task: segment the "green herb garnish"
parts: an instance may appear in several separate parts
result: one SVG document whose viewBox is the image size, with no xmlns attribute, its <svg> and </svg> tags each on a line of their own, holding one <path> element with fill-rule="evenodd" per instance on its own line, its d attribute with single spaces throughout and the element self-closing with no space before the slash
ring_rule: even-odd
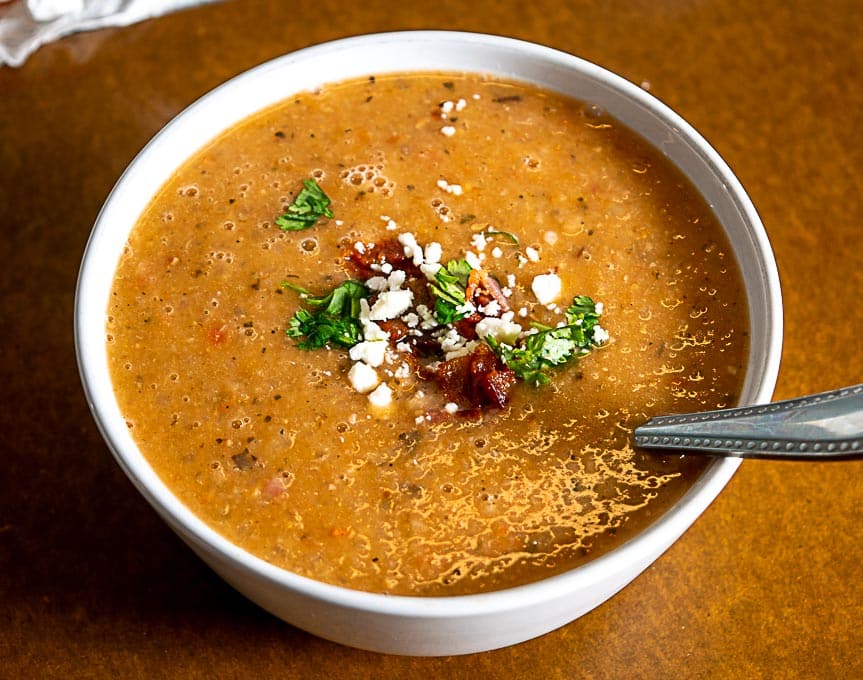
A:
<svg viewBox="0 0 863 680">
<path fill-rule="evenodd" d="M 500 236 L 509 241 L 517 246 L 520 245 L 519 240 L 515 235 L 509 232 L 497 230 L 489 230 L 483 233 L 487 236 Z"/>
<path fill-rule="evenodd" d="M 459 260 L 451 260 L 437 271 L 434 281 L 430 283 L 430 290 L 436 298 L 435 307 L 435 316 L 439 323 L 444 324 L 452 323 L 464 317 L 464 313 L 456 309 L 466 303 L 465 291 L 472 268 L 465 259 Z"/>
<path fill-rule="evenodd" d="M 363 283 L 355 280 L 348 280 L 338 286 L 329 293 L 322 296 L 311 296 L 303 289 L 288 282 L 283 282 L 281 286 L 300 292 L 304 297 L 305 302 L 316 311 L 301 309 L 296 312 L 290 321 L 286 333 L 290 338 L 306 338 L 297 344 L 300 349 L 319 349 L 331 344 L 349 348 L 363 340 L 362 326 L 359 320 L 361 306 L 359 301 L 369 296 L 368 291 Z"/>
<path fill-rule="evenodd" d="M 331 201 L 314 179 L 307 179 L 302 181 L 304 186 L 285 213 L 276 219 L 275 224 L 284 231 L 297 231 L 310 228 L 322 217 L 333 218 L 334 214 L 329 208 Z"/>
<path fill-rule="evenodd" d="M 597 310 L 596 304 L 589 296 L 575 296 L 565 315 L 566 325 L 559 327 L 549 327 L 534 323 L 537 332 L 527 335 L 519 345 L 514 347 L 500 343 L 491 336 L 487 336 L 486 340 L 493 350 L 516 375 L 516 377 L 536 386 L 548 384 L 549 380 L 548 372 L 553 368 L 561 366 L 589 352 L 591 348 L 603 344 L 595 339 L 594 330 L 601 315 Z"/>
<path fill-rule="evenodd" d="M 435 275 L 435 281 L 431 283 L 431 288 L 436 297 L 460 306 L 466 302 L 465 290 L 472 267 L 465 259 L 451 260 L 439 269 Z"/>
<path fill-rule="evenodd" d="M 435 302 L 434 315 L 439 324 L 444 325 L 451 324 L 465 317 L 464 312 L 459 312 L 456 305 L 449 301 L 438 297 Z"/>
</svg>

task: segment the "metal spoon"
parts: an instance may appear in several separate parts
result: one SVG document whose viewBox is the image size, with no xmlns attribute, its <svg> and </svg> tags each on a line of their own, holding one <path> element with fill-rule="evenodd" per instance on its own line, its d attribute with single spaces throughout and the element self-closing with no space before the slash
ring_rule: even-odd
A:
<svg viewBox="0 0 863 680">
<path fill-rule="evenodd" d="M 863 384 L 813 395 L 766 404 L 688 414 L 655 417 L 633 431 L 635 445 L 648 449 L 678 450 L 689 453 L 705 453 L 744 458 L 811 460 L 845 459 L 863 457 Z"/>
</svg>

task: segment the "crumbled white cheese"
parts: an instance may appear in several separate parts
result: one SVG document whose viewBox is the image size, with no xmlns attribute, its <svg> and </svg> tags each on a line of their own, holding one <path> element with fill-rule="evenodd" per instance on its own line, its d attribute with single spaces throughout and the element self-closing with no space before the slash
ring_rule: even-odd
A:
<svg viewBox="0 0 863 680">
<path fill-rule="evenodd" d="M 389 231 L 394 231 L 398 228 L 398 224 L 391 218 L 387 215 L 381 215 L 380 220 L 386 223 L 386 229 Z"/>
<path fill-rule="evenodd" d="M 387 320 L 396 318 L 408 310 L 412 304 L 413 294 L 411 290 L 397 290 L 385 291 L 380 294 L 372 307 L 370 311 L 370 319 L 373 321 Z"/>
<path fill-rule="evenodd" d="M 379 407 L 385 407 L 390 405 L 392 401 L 392 390 L 386 383 L 382 383 L 368 395 L 369 402 L 374 406 Z"/>
<path fill-rule="evenodd" d="M 465 252 L 465 259 L 468 263 L 472 269 L 482 269 L 481 262 L 477 254 L 469 250 Z"/>
<path fill-rule="evenodd" d="M 462 186 L 458 184 L 452 184 L 448 183 L 445 179 L 439 179 L 436 184 L 439 188 L 448 193 L 455 195 L 461 195 L 463 192 Z"/>
<path fill-rule="evenodd" d="M 440 260 L 443 254 L 441 245 L 437 242 L 431 242 L 425 246 L 424 253 L 424 262 L 419 265 L 420 269 L 427 279 L 433 280 L 440 269 L 441 269 Z"/>
<path fill-rule="evenodd" d="M 424 252 L 422 246 L 419 245 L 414 235 L 409 232 L 399 233 L 398 240 L 403 247 L 403 251 L 406 257 L 412 258 L 413 264 L 419 267 L 424 263 Z"/>
<path fill-rule="evenodd" d="M 445 352 L 449 352 L 464 346 L 467 341 L 468 340 L 459 334 L 456 328 L 447 328 L 445 334 L 440 338 L 441 349 Z"/>
<path fill-rule="evenodd" d="M 593 341 L 597 344 L 603 344 L 608 341 L 610 336 L 608 332 L 598 324 L 593 327 Z"/>
<path fill-rule="evenodd" d="M 408 378 L 406 377 L 410 376 L 411 370 L 410 365 L 407 363 L 401 363 L 394 373 L 394 377 L 401 379 Z"/>
<path fill-rule="evenodd" d="M 445 404 L 444 409 L 447 413 L 451 414 L 455 414 L 458 410 L 458 405 L 454 402 L 449 402 Z"/>
<path fill-rule="evenodd" d="M 488 317 L 484 318 L 478 322 L 475 329 L 478 336 L 483 339 L 490 336 L 499 342 L 513 345 L 524 329 L 518 324 L 513 322 L 510 318 L 500 318 Z"/>
<path fill-rule="evenodd" d="M 436 327 L 439 325 L 433 313 L 426 305 L 421 304 L 416 307 L 416 312 L 422 320 L 420 326 L 423 329 L 431 329 Z"/>
<path fill-rule="evenodd" d="M 424 255 L 426 264 L 434 264 L 439 263 L 442 256 L 442 247 L 440 243 L 436 242 L 432 242 L 426 245 Z"/>
<path fill-rule="evenodd" d="M 472 314 L 477 311 L 475 305 L 471 302 L 467 301 L 460 305 L 456 306 L 456 310 L 457 312 L 466 316 L 470 316 Z"/>
<path fill-rule="evenodd" d="M 389 334 L 385 331 L 377 324 L 372 321 L 369 321 L 363 324 L 363 337 L 368 341 L 375 342 L 389 340 Z"/>
<path fill-rule="evenodd" d="M 545 305 L 552 303 L 560 296 L 562 288 L 562 283 L 560 277 L 554 273 L 548 274 L 541 274 L 534 277 L 531 288 L 539 303 Z"/>
<path fill-rule="evenodd" d="M 414 328 L 418 325 L 420 320 L 418 315 L 413 312 L 409 312 L 402 317 L 402 319 L 406 325 L 410 328 Z"/>
<path fill-rule="evenodd" d="M 386 277 L 380 276 L 375 276 L 366 280 L 365 285 L 370 291 L 377 292 L 384 290 L 388 285 L 388 281 Z"/>
<path fill-rule="evenodd" d="M 372 367 L 378 367 L 383 364 L 388 344 L 388 343 L 382 340 L 375 340 L 371 341 L 363 341 L 356 344 L 350 348 L 349 355 L 352 360 L 358 362 L 364 362 Z"/>
<path fill-rule="evenodd" d="M 363 298 L 360 301 L 360 311 L 359 320 L 363 327 L 363 336 L 366 341 L 377 341 L 389 339 L 389 334 L 372 321 L 370 317 L 370 307 L 367 299 Z"/>
<path fill-rule="evenodd" d="M 435 278 L 437 273 L 442 267 L 442 265 L 438 263 L 423 263 L 420 267 L 420 269 L 427 279 L 431 280 Z"/>
<path fill-rule="evenodd" d="M 454 135 L 456 131 L 456 127 L 448 125 L 441 128 L 440 132 L 446 136 L 450 137 Z"/>
<path fill-rule="evenodd" d="M 380 268 L 381 272 L 388 275 L 393 271 L 393 265 L 387 262 L 383 262 L 382 264 L 381 262 Z"/>
<path fill-rule="evenodd" d="M 358 241 L 354 245 L 355 250 L 360 254 L 364 254 L 366 250 L 365 246 L 362 242 Z"/>
<path fill-rule="evenodd" d="M 461 98 L 456 102 L 456 103 L 455 107 L 456 111 L 461 111 L 466 107 L 467 103 L 465 99 Z"/>
<path fill-rule="evenodd" d="M 406 282 L 406 273 L 401 270 L 393 270 L 386 281 L 390 291 L 400 290 L 402 285 Z"/>
<path fill-rule="evenodd" d="M 525 250 L 525 254 L 528 260 L 532 262 L 538 262 L 540 258 L 539 251 L 532 247 L 526 247 Z"/>
<path fill-rule="evenodd" d="M 471 240 L 471 244 L 474 249 L 478 252 L 482 252 L 485 248 L 487 243 L 486 238 L 483 234 L 477 233 L 472 236 Z"/>
<path fill-rule="evenodd" d="M 448 361 L 462 356 L 466 356 L 472 353 L 478 344 L 476 340 L 470 341 L 465 344 L 450 351 L 445 354 L 445 360 Z M 435 362 L 433 369 L 431 363 L 426 367 L 432 370 L 436 370 L 438 362 Z"/>
<path fill-rule="evenodd" d="M 482 305 L 478 307 L 478 311 L 482 314 L 495 317 L 499 316 L 501 312 L 501 306 L 497 300 L 492 300 L 486 305 L 482 306 Z"/>
<path fill-rule="evenodd" d="M 596 302 L 595 305 L 595 310 L 597 314 L 598 315 L 602 315 L 604 311 L 604 304 L 601 302 Z"/>
<path fill-rule="evenodd" d="M 361 361 L 357 361 L 353 365 L 348 373 L 348 378 L 353 388 L 358 392 L 365 394 L 377 387 L 380 381 L 376 371 L 369 365 Z"/>
<path fill-rule="evenodd" d="M 500 247 L 496 246 L 492 249 L 491 253 L 494 258 L 498 258 L 502 257 L 503 253 L 502 249 Z"/>
<path fill-rule="evenodd" d="M 553 231 L 546 231 L 544 234 L 544 240 L 550 245 L 556 244 L 558 240 L 558 236 L 557 232 Z"/>
</svg>

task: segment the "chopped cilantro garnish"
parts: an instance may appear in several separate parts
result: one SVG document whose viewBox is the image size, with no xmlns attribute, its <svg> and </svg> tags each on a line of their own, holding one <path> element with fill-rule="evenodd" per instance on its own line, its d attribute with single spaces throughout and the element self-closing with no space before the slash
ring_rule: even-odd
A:
<svg viewBox="0 0 863 680">
<path fill-rule="evenodd" d="M 514 347 L 500 343 L 491 336 L 486 338 L 487 342 L 508 367 L 515 372 L 516 377 L 537 386 L 547 384 L 549 380 L 548 372 L 555 367 L 563 365 L 589 352 L 590 348 L 602 344 L 594 339 L 594 331 L 600 316 L 595 302 L 589 296 L 576 296 L 566 312 L 567 325 L 559 327 L 550 327 L 533 324 L 538 332 L 527 335 L 519 345 Z"/>
<path fill-rule="evenodd" d="M 567 324 L 572 325 L 578 325 L 579 323 L 588 330 L 591 330 L 598 322 L 601 313 L 597 311 L 597 306 L 593 299 L 588 296 L 575 296 L 571 305 L 567 308 L 566 313 Z"/>
<path fill-rule="evenodd" d="M 360 300 L 368 296 L 368 291 L 363 283 L 355 280 L 348 280 L 338 286 L 329 293 L 321 296 L 309 296 L 305 290 L 287 282 L 283 282 L 282 286 L 299 292 L 306 296 L 304 301 L 316 310 L 301 309 L 297 311 L 290 321 L 286 332 L 289 337 L 306 338 L 297 344 L 302 349 L 319 349 L 332 344 L 349 348 L 363 340 L 362 326 L 359 320 L 360 312 Z"/>
<path fill-rule="evenodd" d="M 483 233 L 487 236 L 500 236 L 509 241 L 517 246 L 519 245 L 519 239 L 513 234 L 509 232 L 497 230 L 489 230 Z"/>
<path fill-rule="evenodd" d="M 463 318 L 465 314 L 458 311 L 457 306 L 451 302 L 441 298 L 437 298 L 435 302 L 434 315 L 438 323 L 442 325 L 451 324 Z"/>
<path fill-rule="evenodd" d="M 302 181 L 304 186 L 285 213 L 276 219 L 276 225 L 285 231 L 297 231 L 310 228 L 322 217 L 333 218 L 334 214 L 329 208 L 331 201 L 314 179 L 307 179 Z"/>
<path fill-rule="evenodd" d="M 465 291 L 472 268 L 465 259 L 451 260 L 437 271 L 434 281 L 430 283 L 430 289 L 436 298 L 435 307 L 435 315 L 439 323 L 444 324 L 452 323 L 464 317 L 464 313 L 457 311 L 457 307 L 464 305 L 466 301 Z"/>
<path fill-rule="evenodd" d="M 478 362 L 499 373 L 488 387 L 500 391 L 495 404 L 500 407 L 506 402 L 508 389 L 518 380 L 537 386 L 549 384 L 554 369 L 574 362 L 608 340 L 608 333 L 598 325 L 603 308 L 589 296 L 574 296 L 558 327 L 534 323 L 526 334 L 521 325 L 512 321 L 514 315 L 495 279 L 483 269 L 474 270 L 465 258 L 444 263 L 427 284 L 434 303 L 435 330 L 428 329 L 427 297 L 421 297 L 415 312 L 405 313 L 416 291 L 412 288 L 400 289 L 407 272 L 400 272 L 399 282 L 392 288 L 394 279 L 389 281 L 389 291 L 358 280 L 347 280 L 324 295 L 317 295 L 290 281 L 281 282 L 282 287 L 297 292 L 305 303 L 288 322 L 287 336 L 298 339 L 298 347 L 307 350 L 338 347 L 349 348 L 367 339 L 407 342 L 410 352 L 421 351 L 416 356 L 435 356 L 445 362 L 452 345 L 474 352 L 494 352 L 499 360 Z M 370 319 L 373 314 L 382 321 L 394 320 L 393 326 L 379 327 Z M 467 342 L 471 335 L 486 341 L 471 348 Z M 470 327 L 440 328 L 453 325 L 469 316 L 465 323 Z M 517 240 L 510 233 L 493 231 L 489 233 Z M 375 301 L 370 310 L 363 301 L 371 296 Z M 445 392 L 451 381 L 440 379 Z M 369 343 L 384 351 L 387 345 Z M 468 396 L 473 401 L 477 396 L 471 392 Z M 483 379 L 493 380 L 483 372 Z M 360 319 L 363 308 L 367 315 Z M 509 370 L 503 371 L 501 361 Z"/>
<path fill-rule="evenodd" d="M 435 281 L 431 283 L 431 288 L 435 296 L 458 305 L 465 304 L 465 290 L 472 267 L 465 259 L 459 260 L 451 260 L 444 266 L 439 269 L 435 275 Z"/>
</svg>

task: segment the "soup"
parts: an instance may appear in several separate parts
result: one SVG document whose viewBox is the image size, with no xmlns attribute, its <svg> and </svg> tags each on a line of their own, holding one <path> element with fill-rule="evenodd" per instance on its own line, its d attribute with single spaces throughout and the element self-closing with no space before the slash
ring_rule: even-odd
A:
<svg viewBox="0 0 863 680">
<path fill-rule="evenodd" d="M 208 524 L 244 549 L 283 568 L 319 580 L 360 590 L 419 596 L 476 593 L 531 582 L 571 568 L 612 548 L 650 523 L 685 492 L 705 467 L 702 461 L 643 453 L 630 445 L 631 430 L 651 415 L 732 406 L 740 391 L 747 348 L 747 308 L 739 271 L 723 231 L 700 196 L 658 152 L 597 108 L 531 86 L 473 75 L 416 73 L 354 80 L 298 95 L 229 129 L 181 167 L 140 217 L 117 268 L 108 311 L 107 343 L 116 394 L 136 443 L 170 489 Z"/>
</svg>

